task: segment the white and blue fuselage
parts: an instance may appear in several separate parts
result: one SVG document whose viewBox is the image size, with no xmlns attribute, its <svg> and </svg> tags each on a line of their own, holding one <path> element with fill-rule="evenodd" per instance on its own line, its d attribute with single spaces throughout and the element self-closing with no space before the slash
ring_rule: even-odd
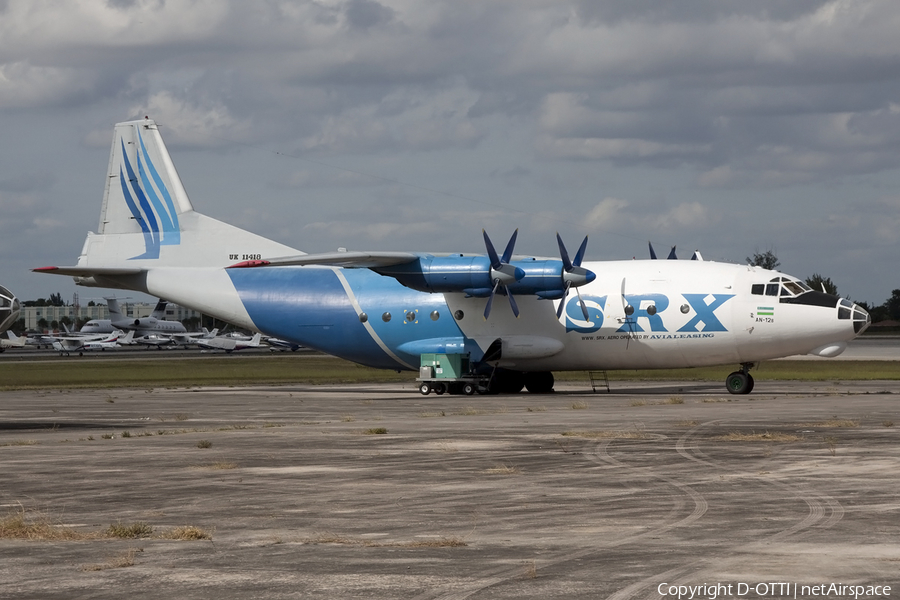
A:
<svg viewBox="0 0 900 600">
<path fill-rule="evenodd" d="M 89 233 L 76 266 L 47 267 L 35 270 L 74 276 L 79 284 L 142 291 L 271 336 L 377 368 L 417 370 L 422 353 L 464 354 L 475 368 L 498 368 L 520 373 L 578 370 L 669 368 L 727 364 L 743 365 L 742 375 L 757 361 L 798 354 L 836 355 L 869 324 L 867 313 L 847 300 L 812 290 L 797 278 L 756 267 L 694 260 L 647 260 L 582 262 L 586 241 L 571 261 L 560 239 L 560 259 L 513 256 L 514 236 L 500 258 L 485 233 L 487 255 L 433 255 L 425 253 L 333 253 L 313 256 L 194 212 L 154 122 L 148 119 L 116 125 L 98 233 Z M 748 391 L 738 380 L 728 381 L 729 389 Z"/>
</svg>

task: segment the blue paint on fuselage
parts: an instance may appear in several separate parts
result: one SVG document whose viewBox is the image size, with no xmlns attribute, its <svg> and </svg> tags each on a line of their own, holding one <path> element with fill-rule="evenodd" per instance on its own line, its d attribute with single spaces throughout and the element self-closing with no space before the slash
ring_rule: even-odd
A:
<svg viewBox="0 0 900 600">
<path fill-rule="evenodd" d="M 231 269 L 227 271 L 247 311 L 257 328 L 265 333 L 365 365 L 390 369 L 418 368 L 419 356 L 402 352 L 399 348 L 410 341 L 459 337 L 463 335 L 453 318 L 442 294 L 429 294 L 407 289 L 392 278 L 379 275 L 367 269 L 340 269 L 367 319 L 367 323 L 390 351 L 406 364 L 402 364 L 382 349 L 362 322 L 334 269 L 311 267 L 283 267 L 270 269 L 264 268 Z M 386 314 L 391 316 L 386 322 L 382 316 Z M 436 311 L 437 319 L 431 317 Z"/>
</svg>

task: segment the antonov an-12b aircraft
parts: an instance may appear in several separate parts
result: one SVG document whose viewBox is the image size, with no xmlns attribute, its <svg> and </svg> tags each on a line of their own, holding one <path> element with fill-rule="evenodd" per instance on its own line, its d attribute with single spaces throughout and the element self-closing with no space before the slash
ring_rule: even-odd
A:
<svg viewBox="0 0 900 600">
<path fill-rule="evenodd" d="M 453 354 L 465 357 L 471 373 L 490 374 L 490 391 L 551 391 L 554 371 L 671 368 L 734 364 L 738 369 L 726 377 L 726 388 L 734 394 L 750 393 L 754 384 L 748 370 L 759 361 L 799 354 L 835 357 L 870 324 L 869 314 L 851 301 L 811 289 L 798 278 L 757 267 L 698 260 L 584 261 L 586 238 L 572 259 L 560 237 L 558 259 L 514 255 L 515 232 L 501 255 L 484 232 L 485 255 L 402 252 L 344 252 L 308 254 L 195 212 L 155 123 L 148 118 L 116 124 L 97 233 L 89 232 L 76 266 L 39 268 L 34 271 L 73 276 L 79 285 L 134 290 L 161 297 L 228 322 L 373 367 L 418 371 L 422 354 Z"/>
</svg>

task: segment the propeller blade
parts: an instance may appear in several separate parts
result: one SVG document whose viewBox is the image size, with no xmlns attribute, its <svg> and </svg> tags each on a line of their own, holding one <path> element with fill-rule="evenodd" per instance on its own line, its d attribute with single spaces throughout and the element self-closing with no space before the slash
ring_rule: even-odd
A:
<svg viewBox="0 0 900 600">
<path fill-rule="evenodd" d="M 648 242 L 650 254 L 650 258 L 656 261 L 657 257 L 657 256 L 652 245 L 652 242 Z"/>
<path fill-rule="evenodd" d="M 514 250 L 515 244 L 517 237 L 518 229 L 516 229 L 512 235 L 503 254 L 501 258 L 501 263 L 509 264 Z"/>
<path fill-rule="evenodd" d="M 510 306 L 516 318 L 520 317 L 519 316 L 519 310 L 515 301 L 512 293 L 510 293 L 507 288 L 506 292 L 509 299 Z"/>
<path fill-rule="evenodd" d="M 567 272 L 571 271 L 573 265 L 569 258 L 567 251 L 559 233 L 557 231 L 557 239 L 560 252 L 561 259 L 563 263 L 563 270 Z"/>
<path fill-rule="evenodd" d="M 502 264 L 491 241 L 488 235 L 483 228 L 483 235 L 488 256 L 491 263 L 492 268 L 497 269 Z"/>
<path fill-rule="evenodd" d="M 590 322 L 590 320 L 587 308 L 583 300 L 580 295 L 580 292 L 576 286 L 576 293 L 578 297 L 580 306 L 582 310 L 583 315 L 586 322 Z"/>
<path fill-rule="evenodd" d="M 497 290 L 500 284 L 499 280 L 495 280 L 495 284 L 487 301 L 485 308 L 484 315 L 484 319 L 487 320 L 491 311 L 492 303 Z"/>
<path fill-rule="evenodd" d="M 677 258 L 675 250 L 676 250 L 676 246 L 673 246 L 667 258 L 668 259 L 672 260 L 676 260 Z"/>
<path fill-rule="evenodd" d="M 568 291 L 571 286 L 571 282 L 567 281 L 562 298 L 557 310 L 557 320 L 561 317 L 566 303 Z"/>
<path fill-rule="evenodd" d="M 585 236 L 584 240 L 576 253 L 575 258 L 572 264 L 577 267 L 580 267 L 584 257 L 588 240 L 588 236 Z"/>
</svg>

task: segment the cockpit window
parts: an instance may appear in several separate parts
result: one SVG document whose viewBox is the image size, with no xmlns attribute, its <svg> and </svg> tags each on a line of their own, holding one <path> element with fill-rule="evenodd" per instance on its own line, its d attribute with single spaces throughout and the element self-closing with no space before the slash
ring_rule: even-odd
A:
<svg viewBox="0 0 900 600">
<path fill-rule="evenodd" d="M 813 291 L 809 285 L 802 281 L 782 276 L 773 278 L 767 284 L 757 283 L 751 285 L 751 293 L 754 295 L 779 296 L 789 298 L 795 297 Z"/>
<path fill-rule="evenodd" d="M 805 290 L 798 282 L 790 281 L 784 281 L 783 284 L 783 288 L 788 291 L 789 295 L 798 295 L 803 293 L 809 290 Z M 783 290 L 782 295 L 787 295 Z"/>
<path fill-rule="evenodd" d="M 773 278 L 766 284 L 752 284 L 751 293 L 755 295 L 778 296 L 790 298 L 804 294 L 812 290 L 809 285 L 799 280 L 781 276 Z"/>
</svg>

